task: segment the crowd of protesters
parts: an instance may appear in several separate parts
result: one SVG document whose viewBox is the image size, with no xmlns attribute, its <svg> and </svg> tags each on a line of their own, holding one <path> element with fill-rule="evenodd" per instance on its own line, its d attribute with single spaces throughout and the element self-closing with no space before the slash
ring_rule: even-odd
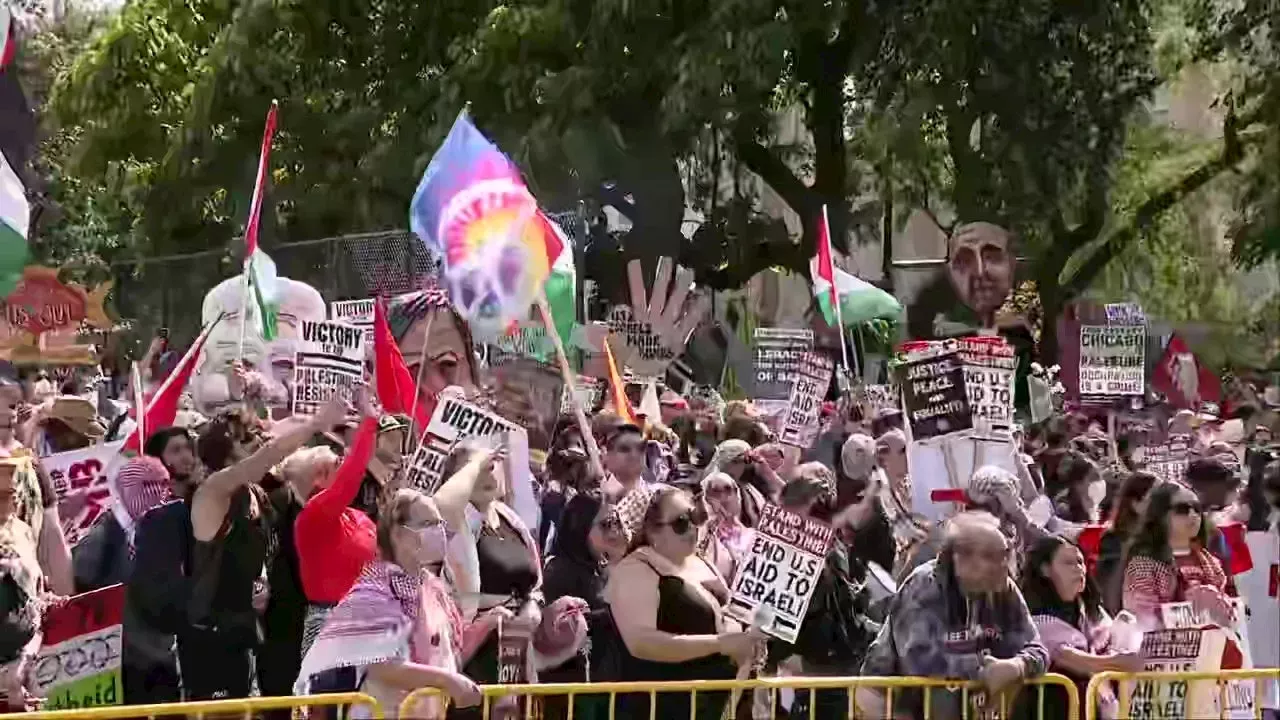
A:
<svg viewBox="0 0 1280 720">
<path fill-rule="evenodd" d="M 828 404 L 818 440 L 809 450 L 781 445 L 750 403 L 662 393 L 660 417 L 629 424 L 611 407 L 596 408 L 587 431 L 570 414 L 561 419 L 536 479 L 541 519 L 532 527 L 510 506 L 504 446 L 461 441 L 447 458 L 439 487 L 429 496 L 400 482 L 415 424 L 406 416 L 384 414 L 369 391 L 337 396 L 313 415 L 269 422 L 247 404 L 149 431 L 140 454 L 122 466 L 115 481 L 124 514 L 108 512 L 71 552 L 60 538 L 54 494 L 35 457 L 94 444 L 114 432 L 74 385 L 33 398 L 33 384 L 0 386 L 0 650 L 10 708 L 34 706 L 23 673 L 39 646 L 41 611 L 67 596 L 121 583 L 126 587 L 122 657 L 124 702 L 136 704 L 361 690 L 394 714 L 414 689 L 438 688 L 407 711 L 411 717 L 480 718 L 481 686 L 499 683 L 507 643 L 524 644 L 523 682 L 730 680 L 744 667 L 761 676 L 923 676 L 977 681 L 996 698 L 1049 671 L 1085 684 L 1095 672 L 1143 668 L 1134 633 L 1159 626 L 1159 605 L 1184 599 L 1224 624 L 1233 623 L 1230 525 L 1243 523 L 1275 533 L 1280 510 L 1280 463 L 1271 459 L 1267 426 L 1249 434 L 1250 442 L 1225 442 L 1213 431 L 1219 420 L 1174 415 L 1167 424 L 1195 423 L 1185 478 L 1165 481 L 1142 469 L 1142 432 L 1109 438 L 1096 417 L 1064 414 L 1015 434 L 1019 472 L 988 465 L 973 472 L 961 503 L 938 525 L 914 508 L 902 415 L 843 397 Z M 836 535 L 794 644 L 765 637 L 725 613 L 730 587 L 766 503 L 833 525 Z M 940 690 L 894 692 L 865 689 L 798 692 L 789 705 L 793 717 L 846 717 L 851 703 L 866 717 L 918 717 L 927 702 L 935 717 L 960 717 L 961 694 Z M 722 717 L 729 692 L 619 695 L 616 717 Z M 545 698 L 543 717 L 608 717 L 607 695 Z M 23 497 L 18 478 L 27 471 L 41 476 L 37 494 Z M 740 702 L 740 718 L 766 712 L 749 692 Z M 1065 716 L 1065 703 L 1047 702 L 1045 717 Z"/>
</svg>

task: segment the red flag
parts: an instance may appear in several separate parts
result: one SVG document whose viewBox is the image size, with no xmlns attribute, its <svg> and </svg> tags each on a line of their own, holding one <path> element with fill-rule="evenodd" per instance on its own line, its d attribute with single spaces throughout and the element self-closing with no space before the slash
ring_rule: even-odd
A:
<svg viewBox="0 0 1280 720">
<path fill-rule="evenodd" d="M 822 219 L 817 240 L 817 275 L 828 283 L 831 307 L 837 311 L 839 307 L 839 299 L 836 285 L 827 208 L 824 204 L 822 214 Z"/>
<path fill-rule="evenodd" d="M 260 156 L 251 203 L 249 216 L 244 230 L 245 248 L 245 264 L 258 248 L 258 230 L 266 179 L 269 168 L 269 156 L 274 135 L 276 130 L 278 117 L 278 103 L 273 100 L 266 119 L 260 152 Z"/>
<path fill-rule="evenodd" d="M 408 415 L 413 410 L 416 387 L 415 379 L 406 365 L 400 350 L 391 332 L 382 300 L 375 300 L 374 324 L 374 365 L 375 387 L 378 400 L 385 412 Z M 426 428 L 435 404 L 418 402 L 414 419 L 421 430 Z"/>
<path fill-rule="evenodd" d="M 6 8 L 0 6 L 0 71 L 4 71 L 12 62 L 16 53 L 16 44 L 11 12 Z"/>
<path fill-rule="evenodd" d="M 210 332 L 222 319 L 221 314 L 214 322 L 204 328 L 175 368 L 156 391 L 147 399 L 144 420 L 141 424 L 149 433 L 172 425 L 177 414 L 181 396 L 195 368 L 203 346 Z M 121 452 L 139 452 L 145 440 L 135 427 L 126 440 Z"/>
<path fill-rule="evenodd" d="M 1221 403 L 1221 386 L 1219 378 L 1213 371 L 1203 366 L 1178 335 L 1174 333 L 1153 373 L 1152 388 L 1165 395 L 1170 404 L 1180 409 L 1198 410 L 1203 402 Z"/>
</svg>

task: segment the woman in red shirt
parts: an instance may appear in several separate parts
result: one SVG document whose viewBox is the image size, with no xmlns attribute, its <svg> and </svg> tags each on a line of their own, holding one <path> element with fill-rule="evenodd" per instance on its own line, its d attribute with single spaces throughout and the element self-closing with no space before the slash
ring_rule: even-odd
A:
<svg viewBox="0 0 1280 720">
<path fill-rule="evenodd" d="M 302 466 L 297 473 L 291 473 L 290 459 L 285 461 L 284 474 L 296 488 L 304 491 L 305 478 L 289 478 L 293 474 L 312 474 L 316 483 L 295 521 L 294 534 L 302 589 L 309 603 L 304 628 L 302 651 L 304 655 L 322 626 L 327 612 L 348 593 L 364 568 L 376 556 L 376 525 L 370 517 L 352 504 L 360 490 L 366 469 L 374 453 L 378 426 L 378 416 L 361 392 L 359 401 L 362 418 L 352 443 L 335 473 L 331 464 L 309 462 L 305 456 L 296 459 Z"/>
<path fill-rule="evenodd" d="M 1131 537 L 1126 553 L 1123 588 L 1123 608 L 1133 613 L 1144 627 L 1160 627 L 1160 608 L 1164 603 L 1190 601 L 1197 611 L 1209 613 L 1214 620 L 1224 625 L 1230 625 L 1231 607 L 1225 593 L 1226 576 L 1219 561 L 1206 549 L 1210 528 L 1197 495 L 1183 483 L 1168 482 L 1153 489 L 1140 525 Z"/>
</svg>

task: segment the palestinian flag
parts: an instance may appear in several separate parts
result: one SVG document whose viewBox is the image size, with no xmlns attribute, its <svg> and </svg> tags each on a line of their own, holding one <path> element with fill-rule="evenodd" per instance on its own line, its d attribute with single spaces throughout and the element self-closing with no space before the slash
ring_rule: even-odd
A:
<svg viewBox="0 0 1280 720">
<path fill-rule="evenodd" d="M 30 208 L 22 182 L 2 154 L 0 154 L 0 296 L 6 296 L 18 282 L 28 258 L 28 236 L 30 217 Z"/>
<path fill-rule="evenodd" d="M 549 219 L 539 210 L 539 218 L 547 225 L 543 234 L 548 256 L 554 258 L 544 286 L 545 295 L 555 328 L 564 343 L 571 337 L 576 320 L 576 273 L 573 254 L 573 246 L 567 239 L 557 222 Z"/>
<path fill-rule="evenodd" d="M 896 320 L 902 316 L 903 309 L 900 303 L 890 294 L 834 266 L 827 210 L 824 205 L 817 246 L 817 254 L 811 259 L 810 268 L 814 296 L 828 326 L 856 326 L 875 319 Z"/>
<path fill-rule="evenodd" d="M 258 232 L 264 193 L 269 171 L 269 158 L 272 141 L 277 126 L 278 104 L 273 101 L 267 116 L 250 210 L 244 233 L 245 243 L 245 257 L 244 272 L 254 313 L 259 322 L 259 332 L 266 341 L 274 340 L 277 334 L 278 288 L 276 266 L 269 256 L 258 246 Z"/>
</svg>

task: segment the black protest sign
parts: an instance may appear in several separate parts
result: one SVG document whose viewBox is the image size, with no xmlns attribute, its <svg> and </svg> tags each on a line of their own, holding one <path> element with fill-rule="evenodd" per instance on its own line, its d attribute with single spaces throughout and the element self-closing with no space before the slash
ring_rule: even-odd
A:
<svg viewBox="0 0 1280 720">
<path fill-rule="evenodd" d="M 628 305 L 620 305 L 612 308 L 607 318 L 607 324 L 611 335 L 622 337 L 627 353 L 624 363 L 642 374 L 648 374 L 655 368 L 661 373 L 676 357 L 675 349 L 669 338 L 664 337 L 651 323 L 636 318 Z"/>
<path fill-rule="evenodd" d="M 753 335 L 754 373 L 754 389 L 751 397 L 756 400 L 789 400 L 807 353 L 813 346 L 814 338 L 812 330 L 795 330 L 775 328 L 757 328 Z"/>
<path fill-rule="evenodd" d="M 834 370 L 834 364 L 830 357 L 821 352 L 806 352 L 791 392 L 785 418 L 779 438 L 783 443 L 803 449 L 811 448 L 820 428 L 822 402 L 827 393 Z"/>
<path fill-rule="evenodd" d="M 973 421 L 967 396 L 964 372 L 958 352 L 953 351 L 934 356 L 902 363 L 895 370 L 913 440 L 925 440 L 972 429 Z"/>
</svg>

